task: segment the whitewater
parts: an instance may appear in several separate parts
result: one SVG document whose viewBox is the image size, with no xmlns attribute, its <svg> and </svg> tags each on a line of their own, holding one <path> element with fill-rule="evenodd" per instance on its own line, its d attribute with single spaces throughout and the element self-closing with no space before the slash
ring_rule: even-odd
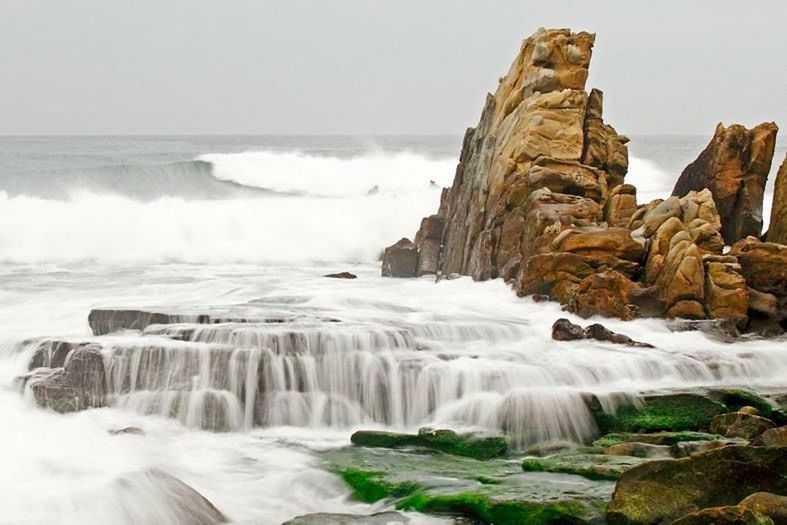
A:
<svg viewBox="0 0 787 525">
<path fill-rule="evenodd" d="M 653 349 L 631 349 L 599 342 L 555 343 L 549 329 L 557 317 L 569 317 L 557 305 L 518 298 L 502 281 L 381 279 L 378 258 L 384 246 L 417 229 L 421 217 L 435 212 L 442 188 L 452 183 L 461 137 L 184 137 L 0 138 L 0 411 L 4 417 L 0 433 L 0 524 L 181 524 L 184 499 L 157 471 L 187 482 L 236 524 L 279 524 L 300 515 L 319 512 L 370 514 L 387 508 L 355 502 L 341 479 L 324 468 L 319 452 L 347 446 L 353 430 L 376 428 L 415 431 L 422 426 L 507 434 L 518 451 L 543 443 L 579 443 L 597 432 L 582 395 L 592 392 L 611 410 L 619 400 L 642 393 L 724 386 L 751 387 L 762 393 L 785 389 L 787 358 L 779 342 L 759 340 L 723 343 L 698 332 L 673 332 L 664 320 L 603 321 L 609 328 L 655 345 Z M 113 400 L 110 407 L 63 415 L 35 407 L 29 392 L 19 391 L 15 378 L 23 374 L 42 340 L 100 343 Z M 701 150 L 708 137 L 634 137 L 628 181 L 638 186 L 640 201 L 667 196 L 681 168 Z M 248 319 L 203 327 L 156 325 L 95 338 L 88 323 L 88 311 L 100 307 L 146 307 L 189 312 L 211 307 Z M 452 523 L 447 519 L 406 514 L 411 523 Z M 356 280 L 326 279 L 323 274 L 342 271 L 356 273 Z M 140 428 L 145 434 L 108 432 L 129 427 Z M 258 322 L 271 316 L 288 322 Z"/>
</svg>

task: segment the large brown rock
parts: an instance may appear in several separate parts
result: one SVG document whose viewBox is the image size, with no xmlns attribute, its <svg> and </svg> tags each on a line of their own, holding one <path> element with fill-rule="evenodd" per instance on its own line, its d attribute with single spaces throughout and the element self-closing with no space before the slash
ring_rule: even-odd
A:
<svg viewBox="0 0 787 525">
<path fill-rule="evenodd" d="M 707 188 L 711 191 L 722 222 L 722 234 L 727 244 L 731 244 L 750 235 L 759 236 L 762 228 L 762 205 L 765 186 L 771 165 L 778 128 L 774 123 L 763 123 L 750 130 L 738 125 L 732 125 L 726 128 L 722 124 L 718 125 L 711 141 L 698 158 L 684 169 L 673 190 L 673 195 L 680 196 Z"/>
<path fill-rule="evenodd" d="M 415 238 L 415 243 L 418 251 L 417 276 L 438 273 L 439 267 L 440 249 L 442 241 L 442 236 L 444 228 L 444 219 L 438 215 L 433 215 L 423 219 Z"/>
<path fill-rule="evenodd" d="M 753 237 L 749 237 L 734 244 L 729 253 L 737 258 L 741 266 L 741 272 L 749 286 L 761 292 L 773 294 L 779 299 L 787 298 L 787 246 L 768 242 L 764 243 Z"/>
<path fill-rule="evenodd" d="M 750 441 L 759 436 L 768 430 L 777 427 L 774 423 L 766 418 L 741 412 L 734 412 L 715 416 L 711 422 L 710 432 L 716 434 L 732 438 L 742 438 Z"/>
<path fill-rule="evenodd" d="M 786 156 L 778 171 L 774 188 L 774 196 L 771 211 L 770 224 L 767 236 L 767 242 L 783 244 L 787 245 L 787 156 Z"/>
<path fill-rule="evenodd" d="M 774 525 L 773 520 L 761 513 L 751 509 L 740 506 L 726 506 L 724 507 L 716 507 L 689 514 L 686 516 L 671 522 L 670 525 Z"/>
<path fill-rule="evenodd" d="M 711 255 L 702 256 L 705 270 L 705 306 L 708 317 L 715 319 L 727 319 L 735 322 L 740 327 L 744 327 L 748 319 L 749 299 L 750 295 L 736 258 L 731 256 Z"/>
<path fill-rule="evenodd" d="M 632 216 L 637 212 L 637 196 L 636 189 L 633 185 L 627 184 L 621 184 L 612 189 L 604 206 L 604 220 L 611 227 L 628 227 Z"/>
<path fill-rule="evenodd" d="M 712 507 L 736 505 L 744 498 L 756 492 L 770 492 L 781 494 L 787 491 L 787 449 L 749 447 L 743 446 L 726 446 L 690 457 L 676 460 L 652 461 L 636 466 L 623 474 L 617 484 L 610 503 L 607 507 L 607 523 L 611 525 L 654 525 L 695 511 Z"/>
<path fill-rule="evenodd" d="M 611 125 L 604 123 L 602 116 L 603 92 L 597 89 L 592 89 L 588 98 L 584 128 L 585 140 L 582 158 L 582 163 L 598 168 L 606 173 L 608 185 L 612 188 L 622 184 L 628 169 L 628 149 L 626 145 L 630 139 L 618 134 Z"/>
<path fill-rule="evenodd" d="M 393 245 L 386 248 L 383 255 L 382 262 L 382 276 L 387 277 L 417 277 L 418 253 L 417 246 L 413 242 L 406 238 L 402 238 Z"/>
</svg>

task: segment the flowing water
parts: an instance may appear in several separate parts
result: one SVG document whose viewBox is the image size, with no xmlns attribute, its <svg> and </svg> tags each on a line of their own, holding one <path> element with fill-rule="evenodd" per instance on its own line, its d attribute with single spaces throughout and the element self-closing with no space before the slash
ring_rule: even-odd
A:
<svg viewBox="0 0 787 525">
<path fill-rule="evenodd" d="M 661 320 L 605 321 L 606 326 L 657 346 L 650 350 L 590 342 L 556 343 L 550 339 L 550 325 L 563 314 L 557 305 L 519 299 L 501 282 L 474 283 L 470 280 L 380 279 L 376 260 L 383 246 L 416 230 L 421 217 L 436 210 L 441 185 L 451 184 L 460 137 L 167 137 L 0 138 L 0 442 L 0 524 L 171 524 L 193 503 L 167 476 L 175 476 L 203 494 L 236 524 L 276 524 L 309 512 L 371 513 L 381 508 L 353 502 L 340 479 L 322 469 L 317 452 L 346 445 L 355 428 L 388 428 L 413 431 L 426 425 L 507 434 L 517 450 L 545 442 L 582 442 L 598 432 L 582 398 L 593 392 L 610 411 L 622 399 L 644 392 L 736 385 L 767 392 L 787 387 L 787 357 L 782 342 L 754 341 L 724 344 L 697 332 L 672 333 Z M 59 342 L 96 344 L 104 357 L 110 407 L 63 415 L 36 408 L 29 392 L 20 393 L 15 378 L 26 372 L 35 354 L 39 365 L 55 359 Z M 640 186 L 642 198 L 666 196 L 682 165 L 694 158 L 707 137 L 644 137 L 633 140 L 630 181 Z M 94 337 L 86 318 L 93 307 L 152 308 L 178 315 L 180 322 Z M 322 274 L 347 270 L 359 275 L 354 281 L 322 278 Z M 145 435 L 107 431 L 137 426 Z M 194 324 L 204 314 L 223 322 Z M 412 523 L 436 521 L 412 514 Z"/>
</svg>

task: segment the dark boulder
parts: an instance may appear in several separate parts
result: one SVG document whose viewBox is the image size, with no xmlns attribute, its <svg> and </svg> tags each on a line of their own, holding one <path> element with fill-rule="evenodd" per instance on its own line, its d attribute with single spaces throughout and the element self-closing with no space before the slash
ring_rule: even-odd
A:
<svg viewBox="0 0 787 525">
<path fill-rule="evenodd" d="M 711 508 L 689 514 L 677 520 L 671 522 L 670 525 L 774 525 L 774 522 L 768 517 L 756 511 L 739 506 L 727 506 Z"/>
<path fill-rule="evenodd" d="M 766 492 L 758 492 L 747 497 L 739 503 L 739 506 L 748 509 L 755 511 L 767 516 L 772 519 L 775 525 L 787 525 L 787 496 L 774 494 Z"/>
<path fill-rule="evenodd" d="M 653 345 L 646 343 L 635 341 L 625 335 L 614 332 L 599 324 L 592 324 L 585 328 L 571 322 L 567 319 L 561 318 L 554 323 L 552 329 L 552 337 L 554 340 L 567 341 L 587 339 L 591 339 L 625 345 L 635 347 L 642 347 L 653 348 Z"/>
<path fill-rule="evenodd" d="M 39 406 L 52 409 L 58 412 L 71 412 L 85 409 L 105 406 L 107 391 L 103 359 L 99 347 L 88 345 L 79 348 L 70 353 L 66 360 L 64 368 L 48 369 L 41 368 L 29 378 L 26 383 L 32 392 L 35 400 Z"/>
<path fill-rule="evenodd" d="M 417 276 L 418 252 L 416 245 L 408 239 L 402 238 L 395 244 L 386 248 L 383 255 L 382 264 L 382 276 L 387 277 L 393 277 L 408 278 Z"/>
<path fill-rule="evenodd" d="M 342 279 L 356 279 L 357 277 L 356 275 L 349 272 L 341 272 L 339 273 L 335 273 L 327 274 L 323 277 L 331 278 Z"/>
</svg>

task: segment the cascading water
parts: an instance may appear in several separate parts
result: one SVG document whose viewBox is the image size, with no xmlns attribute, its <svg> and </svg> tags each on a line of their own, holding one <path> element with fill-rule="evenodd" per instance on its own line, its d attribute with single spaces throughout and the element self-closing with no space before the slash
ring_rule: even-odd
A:
<svg viewBox="0 0 787 525">
<path fill-rule="evenodd" d="M 297 154 L 289 138 L 265 154 L 247 154 L 257 144 L 206 145 L 182 139 L 146 143 L 143 139 L 116 139 L 117 158 L 106 159 L 110 147 L 67 143 L 67 150 L 83 148 L 82 156 L 39 155 L 40 148 L 58 150 L 60 143 L 37 143 L 8 166 L 15 155 L 0 155 L 0 406 L 4 418 L 0 436 L 1 525 L 172 524 L 189 517 L 184 508 L 202 509 L 199 515 L 211 520 L 203 495 L 234 524 L 277 525 L 298 515 L 319 512 L 367 514 L 383 509 L 353 501 L 341 479 L 322 468 L 319 452 L 348 445 L 352 430 L 375 428 L 414 431 L 423 426 L 508 435 L 517 451 L 538 443 L 585 443 L 598 432 L 585 401 L 593 393 L 607 411 L 641 394 L 741 385 L 763 393 L 784 391 L 787 363 L 782 341 L 744 340 L 729 345 L 696 332 L 672 333 L 662 320 L 603 321 L 610 328 L 656 346 L 649 350 L 589 341 L 558 343 L 549 338 L 552 322 L 565 315 L 557 306 L 518 298 L 501 282 L 380 279 L 376 259 L 384 243 L 415 228 L 420 217 L 432 212 L 438 191 L 429 182 L 449 183 L 455 162 L 442 151 L 458 151 L 457 137 L 434 152 L 403 154 L 402 148 L 371 154 L 338 145 L 322 160 L 322 146 Z M 82 343 L 101 352 L 106 382 L 106 407 L 64 415 L 36 407 L 29 390 L 19 396 L 19 375 L 65 366 L 67 355 Z M 86 321 L 90 309 L 103 306 L 134 309 L 153 303 L 163 312 L 200 311 L 218 305 L 209 324 L 195 314 L 147 325 L 94 337 Z M 632 178 L 649 178 L 654 194 L 671 185 L 654 164 L 632 162 Z M 350 281 L 323 278 L 324 274 L 347 269 L 359 277 Z M 0 139 L 0 150 L 14 152 L 23 146 Z M 411 523 L 445 522 L 411 514 Z M 179 194 L 175 190 L 186 180 L 195 186 Z M 235 151 L 238 155 L 203 155 L 213 151 Z M 353 179 L 342 191 L 342 173 Z M 408 173 L 394 183 L 388 180 L 404 170 Z M 140 151 L 129 163 L 126 151 Z"/>
</svg>

